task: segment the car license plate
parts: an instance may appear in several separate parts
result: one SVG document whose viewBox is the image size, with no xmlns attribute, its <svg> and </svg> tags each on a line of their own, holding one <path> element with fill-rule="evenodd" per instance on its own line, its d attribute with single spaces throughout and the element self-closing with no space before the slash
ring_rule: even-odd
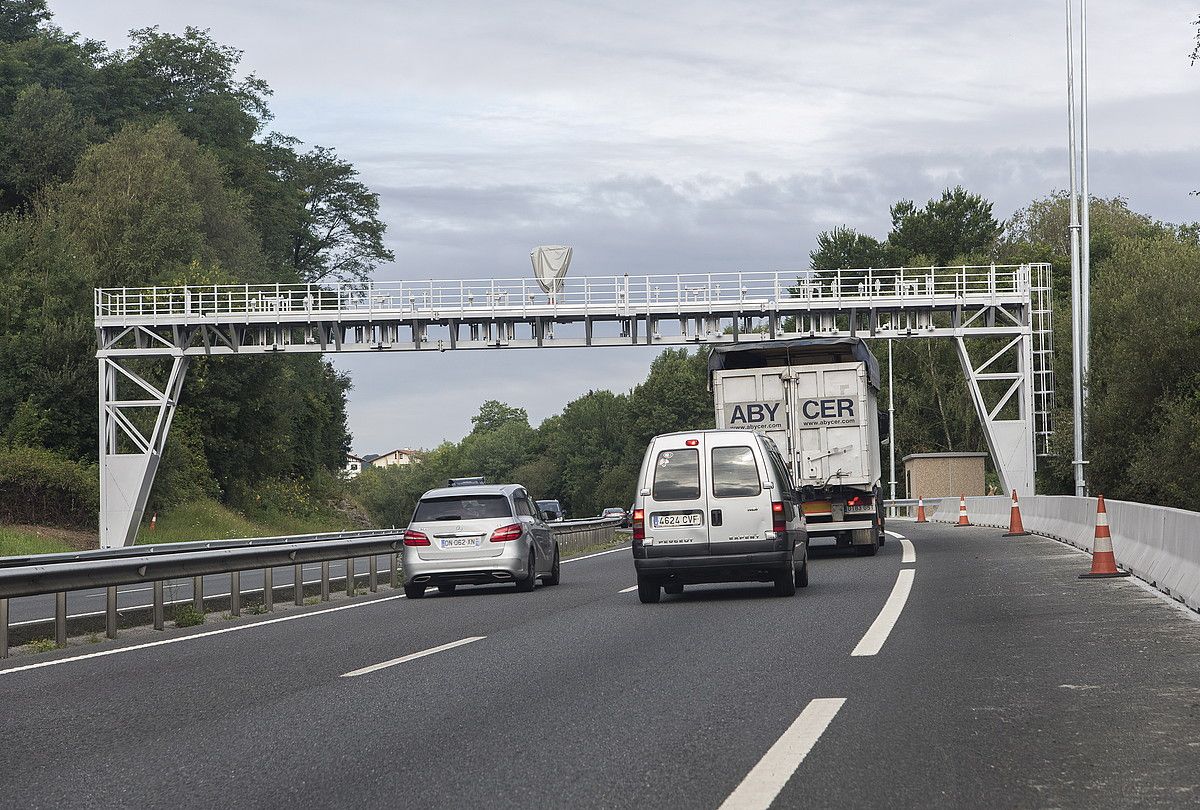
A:
<svg viewBox="0 0 1200 810">
<path fill-rule="evenodd" d="M 478 537 L 460 537 L 456 538 L 446 538 L 442 540 L 442 549 L 451 549 L 474 548 L 479 547 L 480 541 Z"/>
<path fill-rule="evenodd" d="M 870 503 L 865 504 L 846 505 L 845 510 L 846 513 L 874 513 L 875 509 L 874 505 Z"/>
<path fill-rule="evenodd" d="M 655 514 L 652 519 L 652 524 L 653 528 L 696 527 L 701 526 L 701 514 L 698 512 L 675 514 Z"/>
</svg>

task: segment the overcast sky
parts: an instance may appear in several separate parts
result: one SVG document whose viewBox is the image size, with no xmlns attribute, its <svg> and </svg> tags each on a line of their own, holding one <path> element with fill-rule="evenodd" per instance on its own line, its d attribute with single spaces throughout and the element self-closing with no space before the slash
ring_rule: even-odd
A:
<svg viewBox="0 0 1200 810">
<path fill-rule="evenodd" d="M 272 129 L 336 149 L 378 194 L 396 262 L 378 272 L 378 279 L 528 276 L 530 248 L 541 243 L 575 246 L 571 276 L 804 268 L 817 232 L 843 223 L 883 237 L 890 203 L 903 197 L 922 202 L 959 183 L 993 201 L 999 218 L 1067 183 L 1064 3 L 1051 0 L 986 3 L 957 0 L 793 0 L 789 2 L 386 2 L 382 0 L 190 0 L 50 0 L 59 26 L 121 48 L 129 29 L 153 25 L 178 33 L 186 24 L 210 29 L 216 40 L 245 50 L 244 64 L 274 88 Z M 1091 187 L 1094 195 L 1125 195 L 1135 209 L 1174 222 L 1200 220 L 1200 153 L 1200 65 L 1189 67 L 1198 0 L 1093 0 L 1089 5 Z M 589 389 L 627 390 L 644 378 L 653 349 L 609 349 L 337 357 L 334 362 L 353 376 L 349 421 L 359 453 L 461 439 L 482 399 L 496 398 L 527 409 L 534 425 Z"/>
</svg>

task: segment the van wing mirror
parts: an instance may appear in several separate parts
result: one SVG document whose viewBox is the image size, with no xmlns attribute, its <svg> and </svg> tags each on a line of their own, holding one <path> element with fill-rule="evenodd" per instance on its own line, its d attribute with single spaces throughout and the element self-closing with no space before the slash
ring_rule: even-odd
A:
<svg viewBox="0 0 1200 810">
<path fill-rule="evenodd" d="M 639 495 L 643 497 L 649 497 L 651 494 L 651 490 L 648 488 L 644 488 L 640 490 Z"/>
<path fill-rule="evenodd" d="M 773 482 L 769 481 L 763 481 L 763 488 L 767 490 L 773 490 L 774 486 Z"/>
</svg>

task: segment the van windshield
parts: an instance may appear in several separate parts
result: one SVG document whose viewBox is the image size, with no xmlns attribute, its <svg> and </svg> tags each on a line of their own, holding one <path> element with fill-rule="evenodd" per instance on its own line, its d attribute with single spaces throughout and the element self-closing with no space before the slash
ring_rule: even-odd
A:
<svg viewBox="0 0 1200 810">
<path fill-rule="evenodd" d="M 761 491 L 758 468 L 751 447 L 717 447 L 712 450 L 712 466 L 711 473 L 713 494 L 716 498 L 757 496 Z"/>
<path fill-rule="evenodd" d="M 699 467 L 699 455 L 696 449 L 660 451 L 656 459 L 653 488 L 653 497 L 655 501 L 694 500 L 700 498 Z"/>
<path fill-rule="evenodd" d="M 476 495 L 433 498 L 422 500 L 418 505 L 413 516 L 413 522 L 467 520 L 512 517 L 512 512 L 506 496 L 501 495 Z"/>
</svg>

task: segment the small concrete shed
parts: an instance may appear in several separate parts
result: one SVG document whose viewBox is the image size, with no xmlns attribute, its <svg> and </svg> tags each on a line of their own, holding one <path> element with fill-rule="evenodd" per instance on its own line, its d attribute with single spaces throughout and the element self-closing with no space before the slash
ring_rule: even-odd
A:
<svg viewBox="0 0 1200 810">
<path fill-rule="evenodd" d="M 956 497 L 960 495 L 981 496 L 985 494 L 985 464 L 988 454 L 981 452 L 942 452 L 910 454 L 904 457 L 905 492 L 909 498 Z"/>
</svg>

